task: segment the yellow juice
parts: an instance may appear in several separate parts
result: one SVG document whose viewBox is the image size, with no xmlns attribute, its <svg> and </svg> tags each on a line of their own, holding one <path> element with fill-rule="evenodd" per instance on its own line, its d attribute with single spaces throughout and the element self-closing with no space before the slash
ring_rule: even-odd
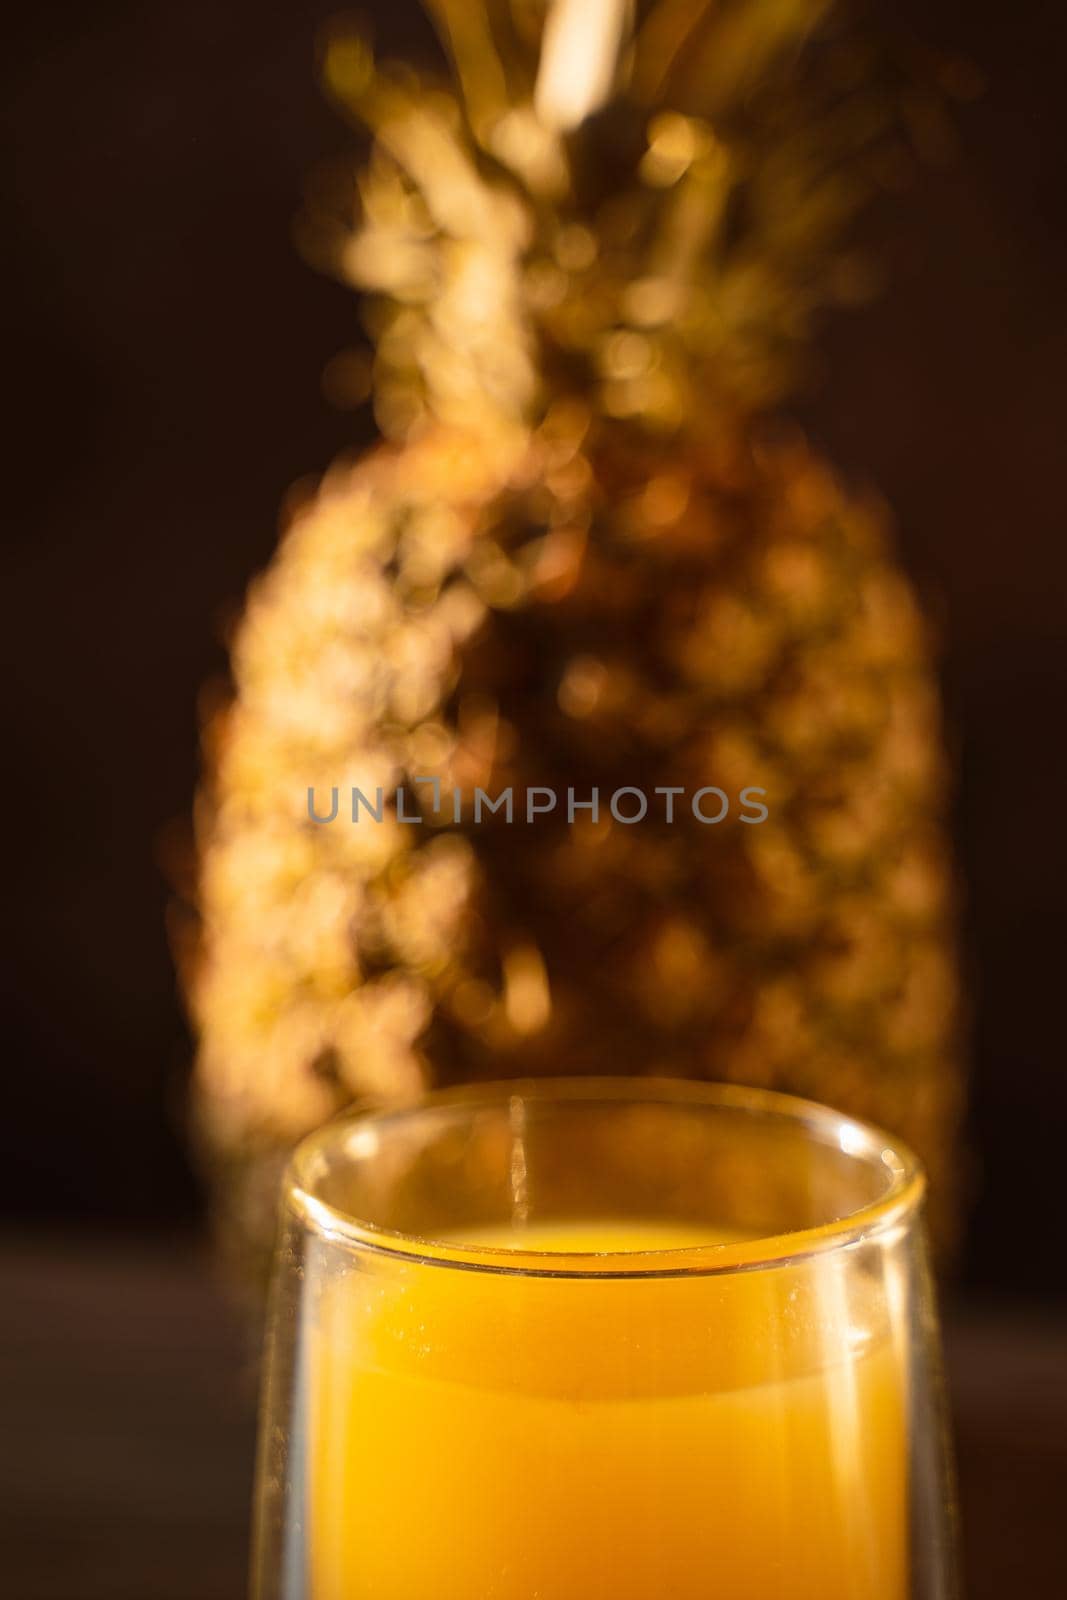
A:
<svg viewBox="0 0 1067 1600">
<path fill-rule="evenodd" d="M 309 1382 L 307 1546 L 312 1600 L 902 1600 L 907 1591 L 906 1406 L 902 1354 L 889 1326 L 884 1286 L 825 1254 L 790 1264 L 718 1275 L 557 1277 L 392 1260 L 367 1263 L 326 1283 L 310 1313 L 306 1349 Z M 709 1233 L 682 1226 L 584 1222 L 464 1235 L 464 1243 L 554 1251 L 644 1251 L 709 1244 Z"/>
</svg>

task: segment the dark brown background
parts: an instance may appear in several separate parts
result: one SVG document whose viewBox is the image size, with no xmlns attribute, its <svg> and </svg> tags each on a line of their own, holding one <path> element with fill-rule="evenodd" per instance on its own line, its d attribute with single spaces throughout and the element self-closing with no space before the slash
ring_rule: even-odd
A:
<svg viewBox="0 0 1067 1600">
<path fill-rule="evenodd" d="M 200 1201 L 182 1149 L 182 1090 L 189 1054 L 164 933 L 165 884 L 157 861 L 162 830 L 188 812 L 196 769 L 198 686 L 223 669 L 222 623 L 273 546 L 278 503 L 289 485 L 366 431 L 366 420 L 333 412 L 321 396 L 320 371 L 356 327 L 353 298 L 300 263 L 289 234 L 307 169 L 350 141 L 316 89 L 312 45 L 329 0 L 100 1 L 24 8 L 2 70 L 17 156 L 8 214 L 15 281 L 4 300 L 7 391 L 18 435 L 8 474 L 5 564 L 8 797 L 16 803 L 4 860 L 15 945 L 7 1023 L 2 1157 L 20 1216 L 97 1228 L 172 1230 L 196 1225 Z M 821 389 L 805 408 L 811 428 L 842 467 L 883 487 L 898 511 L 904 553 L 943 629 L 946 689 L 959 761 L 958 844 L 969 893 L 966 933 L 974 1014 L 975 1201 L 963 1280 L 975 1290 L 1052 1297 L 1065 1291 L 1063 1147 L 1067 1114 L 1063 1013 L 1065 588 L 1063 456 L 1067 218 L 1063 11 L 1038 0 L 878 0 L 934 43 L 970 55 L 988 78 L 985 97 L 958 113 L 963 155 L 952 170 L 930 170 L 878 220 L 894 279 L 879 305 L 828 326 Z M 427 39 L 412 0 L 376 5 L 381 47 Z"/>
<path fill-rule="evenodd" d="M 289 231 L 307 169 L 350 143 L 315 88 L 313 40 L 330 0 L 95 0 L 21 8 L 6 26 L 3 97 L 15 145 L 3 352 L 11 421 L 3 570 L 7 783 L 13 816 L 2 837 L 10 926 L 0 1161 L 13 1209 L 0 1243 L 0 1544 L 18 1600 L 232 1600 L 244 1590 L 253 1426 L 253 1367 L 196 1243 L 203 1210 L 182 1144 L 183 1090 L 190 1053 L 165 938 L 161 838 L 188 814 L 196 770 L 198 688 L 223 670 L 222 625 L 274 543 L 277 507 L 288 486 L 367 433 L 367 419 L 337 414 L 321 399 L 320 372 L 356 329 L 353 298 L 299 263 Z M 948 1368 L 960 1470 L 970 1600 L 1067 1594 L 1062 1512 L 1066 1476 L 1067 1086 L 1063 1047 L 1066 780 L 1063 750 L 1067 559 L 1063 506 L 1067 153 L 1065 11 L 1041 0 L 870 0 L 876 11 L 976 60 L 989 82 L 984 98 L 959 112 L 963 156 L 952 170 L 932 170 L 872 223 L 894 272 L 880 304 L 827 327 L 821 389 L 804 404 L 809 427 L 845 470 L 878 483 L 897 507 L 904 555 L 942 628 L 946 692 L 958 762 L 957 839 L 969 896 L 965 929 L 974 1017 L 974 1204 L 960 1284 L 948 1307 Z M 386 48 L 428 41 L 412 0 L 376 0 L 378 42 Z"/>
</svg>

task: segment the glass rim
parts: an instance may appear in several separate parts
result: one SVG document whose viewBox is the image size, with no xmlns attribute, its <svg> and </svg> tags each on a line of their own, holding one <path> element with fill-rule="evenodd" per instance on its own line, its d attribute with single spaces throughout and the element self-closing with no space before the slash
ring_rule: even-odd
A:
<svg viewBox="0 0 1067 1600">
<path fill-rule="evenodd" d="M 400 1105 L 359 1107 L 342 1113 L 302 1139 L 290 1155 L 283 1182 L 283 1202 L 313 1234 L 356 1250 L 425 1265 L 512 1276 L 587 1278 L 648 1278 L 705 1276 L 780 1267 L 822 1253 L 853 1248 L 910 1221 L 920 1210 L 927 1186 L 922 1162 L 904 1143 L 875 1125 L 803 1097 L 754 1086 L 682 1078 L 595 1075 L 488 1080 L 433 1090 Z M 389 1229 L 348 1212 L 316 1195 L 311 1165 L 340 1140 L 379 1130 L 435 1109 L 497 1110 L 517 1102 L 683 1105 L 744 1112 L 792 1124 L 819 1143 L 884 1172 L 886 1190 L 859 1207 L 812 1226 L 722 1243 L 699 1243 L 650 1249 L 563 1250 L 469 1243 Z"/>
</svg>

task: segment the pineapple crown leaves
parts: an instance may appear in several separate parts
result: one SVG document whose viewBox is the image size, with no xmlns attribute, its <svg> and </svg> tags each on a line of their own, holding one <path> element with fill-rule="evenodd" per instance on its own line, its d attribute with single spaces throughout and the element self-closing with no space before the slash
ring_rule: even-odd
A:
<svg viewBox="0 0 1067 1600">
<path fill-rule="evenodd" d="M 355 186 L 309 196 L 303 237 L 310 256 L 369 294 L 367 320 L 376 348 L 374 387 L 378 421 L 387 435 L 405 437 L 429 416 L 452 423 L 534 422 L 553 400 L 576 400 L 587 411 L 670 430 L 717 409 L 743 416 L 772 406 L 792 384 L 818 309 L 829 301 L 864 297 L 871 275 L 850 248 L 849 223 L 870 192 L 898 180 L 911 148 L 946 143 L 941 91 L 916 82 L 911 63 L 833 0 L 425 0 L 453 64 L 449 80 L 375 62 L 367 44 L 351 31 L 332 34 L 325 48 L 326 87 L 343 109 L 372 131 L 372 150 Z"/>
</svg>

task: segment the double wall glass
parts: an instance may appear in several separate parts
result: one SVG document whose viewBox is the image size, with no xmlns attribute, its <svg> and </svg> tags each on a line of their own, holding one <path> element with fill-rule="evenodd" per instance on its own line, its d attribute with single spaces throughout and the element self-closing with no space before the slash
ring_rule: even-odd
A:
<svg viewBox="0 0 1067 1600">
<path fill-rule="evenodd" d="M 297 1149 L 285 1188 L 261 1433 L 254 1581 L 255 1600 L 944 1600 L 954 1594 L 950 1505 L 936 1377 L 936 1330 L 921 1227 L 923 1175 L 909 1153 L 877 1131 L 818 1106 L 765 1092 L 660 1080 L 569 1079 L 477 1086 L 328 1125 Z"/>
</svg>

